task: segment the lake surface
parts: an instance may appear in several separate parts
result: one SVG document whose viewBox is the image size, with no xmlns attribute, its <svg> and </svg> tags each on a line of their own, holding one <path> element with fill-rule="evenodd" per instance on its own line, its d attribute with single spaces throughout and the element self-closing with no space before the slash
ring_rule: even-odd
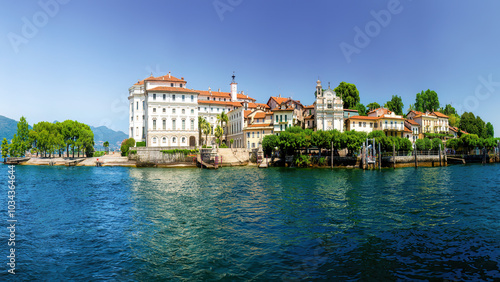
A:
<svg viewBox="0 0 500 282">
<path fill-rule="evenodd" d="M 16 276 L 7 273 L 8 238 L 7 221 L 7 166 L 0 164 L 0 246 L 1 280 L 22 281 L 37 280 L 134 281 L 169 280 L 173 281 L 192 280 L 258 281 L 339 280 L 500 280 L 500 164 L 372 171 L 338 169 L 240 168 L 224 168 L 216 170 L 103 167 L 54 167 L 16 166 L 17 193 L 16 258 Z"/>
</svg>

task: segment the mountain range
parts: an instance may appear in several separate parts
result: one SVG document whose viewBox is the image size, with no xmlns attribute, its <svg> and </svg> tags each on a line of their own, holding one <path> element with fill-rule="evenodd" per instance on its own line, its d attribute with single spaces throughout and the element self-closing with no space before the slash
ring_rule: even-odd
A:
<svg viewBox="0 0 500 282">
<path fill-rule="evenodd" d="M 102 146 L 105 141 L 109 141 L 110 147 L 109 145 L 110 150 L 119 149 L 122 141 L 128 137 L 128 135 L 121 131 L 115 131 L 105 126 L 93 127 L 95 126 L 90 126 L 90 127 L 94 134 L 94 139 L 96 150 L 102 150 Z M 10 141 L 13 137 L 17 130 L 17 125 L 18 121 L 0 115 L 0 142 L 5 138 Z M 30 129 L 32 128 L 30 125 Z"/>
</svg>

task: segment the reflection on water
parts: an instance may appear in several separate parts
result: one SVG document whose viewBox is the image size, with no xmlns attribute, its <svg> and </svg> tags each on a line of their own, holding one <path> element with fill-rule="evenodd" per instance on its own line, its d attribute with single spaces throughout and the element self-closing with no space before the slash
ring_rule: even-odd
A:
<svg viewBox="0 0 500 282">
<path fill-rule="evenodd" d="M 225 168 L 217 170 L 172 169 L 19 167 L 20 190 L 19 218 L 23 219 L 19 234 L 19 259 L 23 264 L 18 280 L 32 280 L 39 277 L 67 280 L 286 280 L 388 280 L 441 279 L 460 280 L 499 279 L 500 241 L 500 207 L 497 203 L 500 193 L 499 165 L 478 166 L 435 168 L 415 168 L 375 171 L 314 169 L 252 168 Z M 1 177 L 7 174 L 5 166 L 0 166 Z"/>
</svg>

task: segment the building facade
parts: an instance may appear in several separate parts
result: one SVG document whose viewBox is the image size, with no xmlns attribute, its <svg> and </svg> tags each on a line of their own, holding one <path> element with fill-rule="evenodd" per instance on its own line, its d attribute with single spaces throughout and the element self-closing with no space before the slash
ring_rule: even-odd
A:
<svg viewBox="0 0 500 282">
<path fill-rule="evenodd" d="M 322 89 L 321 81 L 318 79 L 316 89 L 316 99 L 314 104 L 315 108 L 315 124 L 317 130 L 331 130 L 335 129 L 341 132 L 345 131 L 344 130 L 344 115 L 343 102 L 341 98 L 337 96 L 335 92 L 329 87 L 324 92 Z"/>
</svg>

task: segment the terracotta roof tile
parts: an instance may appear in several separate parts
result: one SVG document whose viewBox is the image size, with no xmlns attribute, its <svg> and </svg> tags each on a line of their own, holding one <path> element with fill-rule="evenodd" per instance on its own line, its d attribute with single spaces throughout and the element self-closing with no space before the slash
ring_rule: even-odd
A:
<svg viewBox="0 0 500 282">
<path fill-rule="evenodd" d="M 198 91 L 192 90 L 186 88 L 176 87 L 167 87 L 159 86 L 161 87 L 157 87 L 147 90 L 150 92 L 175 92 L 192 93 L 199 93 Z"/>
<path fill-rule="evenodd" d="M 419 125 L 416 121 L 408 119 L 407 119 L 404 121 L 406 121 L 412 125 L 416 126 L 420 126 L 420 123 Z"/>
<path fill-rule="evenodd" d="M 252 124 L 250 125 L 246 126 L 248 127 L 268 127 L 272 125 L 270 124 Z"/>
<path fill-rule="evenodd" d="M 353 119 L 358 120 L 377 120 L 381 117 L 365 116 L 353 116 L 349 118 L 349 120 Z"/>
<path fill-rule="evenodd" d="M 449 117 L 439 112 L 438 112 L 434 111 L 436 112 L 431 113 L 437 116 L 438 117 L 445 118 L 449 118 Z"/>
<path fill-rule="evenodd" d="M 198 100 L 198 103 L 201 104 L 205 104 L 222 105 L 228 106 L 241 107 L 242 105 L 242 103 L 241 102 L 237 102 L 221 101 L 214 101 Z"/>
<path fill-rule="evenodd" d="M 183 78 L 179 79 L 169 74 L 167 75 L 157 77 L 151 76 L 141 81 L 139 81 L 133 85 L 143 85 L 144 83 L 144 81 L 156 81 L 175 82 L 179 82 L 186 83 L 186 82 Z"/>
</svg>

